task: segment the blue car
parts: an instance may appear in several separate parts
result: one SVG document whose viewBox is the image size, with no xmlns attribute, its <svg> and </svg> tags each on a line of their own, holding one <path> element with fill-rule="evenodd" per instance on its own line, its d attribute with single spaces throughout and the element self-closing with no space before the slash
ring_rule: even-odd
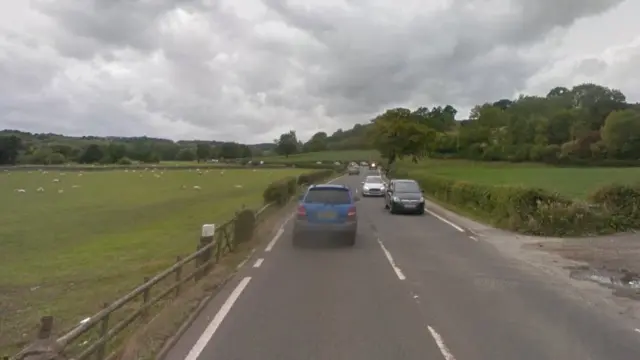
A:
<svg viewBox="0 0 640 360">
<path fill-rule="evenodd" d="M 293 234 L 293 245 L 298 245 L 306 239 L 326 234 L 332 238 L 339 237 L 344 240 L 347 245 L 354 246 L 356 239 L 358 218 L 355 204 L 360 198 L 351 192 L 349 188 L 343 185 L 331 184 L 323 184 L 319 185 L 311 185 L 300 198 L 294 223 Z"/>
</svg>

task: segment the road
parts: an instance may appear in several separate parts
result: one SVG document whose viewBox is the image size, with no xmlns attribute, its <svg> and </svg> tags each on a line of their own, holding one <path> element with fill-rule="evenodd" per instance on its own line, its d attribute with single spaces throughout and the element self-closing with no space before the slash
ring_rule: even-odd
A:
<svg viewBox="0 0 640 360">
<path fill-rule="evenodd" d="M 397 360 L 403 359 L 464 360 L 624 360 L 637 359 L 640 353 L 640 335 L 618 319 L 564 293 L 553 282 L 517 261 L 503 257 L 492 245 L 475 238 L 468 232 L 432 214 L 421 216 L 390 215 L 384 210 L 381 199 L 365 198 L 358 203 L 359 231 L 356 247 L 352 248 L 324 244 L 307 248 L 293 248 L 291 244 L 291 223 L 285 223 L 282 233 L 264 248 L 258 250 L 237 275 L 212 301 L 166 357 L 170 360 Z M 351 176 L 335 181 L 357 187 L 362 178 Z"/>
</svg>

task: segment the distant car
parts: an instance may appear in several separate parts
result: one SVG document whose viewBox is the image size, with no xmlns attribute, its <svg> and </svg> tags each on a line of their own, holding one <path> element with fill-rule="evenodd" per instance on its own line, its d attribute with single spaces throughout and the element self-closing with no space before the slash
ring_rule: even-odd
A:
<svg viewBox="0 0 640 360">
<path fill-rule="evenodd" d="M 377 164 L 374 162 L 373 162 L 369 164 L 369 169 L 372 170 L 377 170 Z"/>
<path fill-rule="evenodd" d="M 359 201 L 359 197 L 351 192 L 349 188 L 343 185 L 329 184 L 311 185 L 300 198 L 293 228 L 293 245 L 299 245 L 305 239 L 310 238 L 314 235 L 323 235 L 338 236 L 344 239 L 345 243 L 350 246 L 354 245 L 356 241 L 358 217 L 355 203 Z"/>
<path fill-rule="evenodd" d="M 362 188 L 361 192 L 363 197 L 372 196 L 384 196 L 386 189 L 386 184 L 384 180 L 381 176 L 367 176 L 362 183 Z"/>
<path fill-rule="evenodd" d="M 389 187 L 385 194 L 385 209 L 388 209 L 392 214 L 401 213 L 409 213 L 424 214 L 425 210 L 425 200 L 423 196 L 423 193 L 419 185 L 415 180 L 405 179 L 394 179 L 389 182 Z"/>
<path fill-rule="evenodd" d="M 360 173 L 360 167 L 357 165 L 353 166 L 353 165 L 348 167 L 348 175 L 359 175 Z"/>
</svg>

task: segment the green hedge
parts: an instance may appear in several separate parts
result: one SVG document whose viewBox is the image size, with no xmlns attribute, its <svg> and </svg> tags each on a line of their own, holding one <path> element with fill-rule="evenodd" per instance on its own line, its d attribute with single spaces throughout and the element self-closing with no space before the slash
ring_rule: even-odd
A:
<svg viewBox="0 0 640 360">
<path fill-rule="evenodd" d="M 441 202 L 446 203 L 461 211 L 497 227 L 531 235 L 548 236 L 583 236 L 612 233 L 640 228 L 640 186 L 609 185 L 600 189 L 591 195 L 588 202 L 579 202 L 542 189 L 511 186 L 494 186 L 478 184 L 434 176 L 419 176 L 414 178 L 422 185 L 426 195 Z M 401 174 L 396 173 L 394 177 L 409 177 L 407 173 Z"/>
<path fill-rule="evenodd" d="M 325 169 L 325 170 L 314 171 L 302 174 L 297 177 L 289 177 L 275 181 L 268 186 L 263 193 L 263 198 L 265 203 L 275 203 L 279 205 L 284 205 L 296 194 L 299 186 L 313 184 L 324 180 L 335 174 L 334 170 Z"/>
</svg>

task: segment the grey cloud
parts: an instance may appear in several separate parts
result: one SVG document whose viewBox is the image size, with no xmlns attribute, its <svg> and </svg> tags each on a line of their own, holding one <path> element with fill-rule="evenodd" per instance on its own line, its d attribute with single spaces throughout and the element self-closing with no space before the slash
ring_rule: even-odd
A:
<svg viewBox="0 0 640 360">
<path fill-rule="evenodd" d="M 450 1 L 449 6 L 427 11 L 424 7 L 413 9 L 411 14 L 400 14 L 405 7 L 391 6 L 383 9 L 368 1 L 348 1 L 350 10 L 329 6 L 321 0 L 309 1 L 309 7 L 294 6 L 284 0 L 263 0 L 267 10 L 258 18 L 236 14 L 233 9 L 249 4 L 235 0 L 165 0 L 143 1 L 109 0 L 36 0 L 31 10 L 47 16 L 54 24 L 47 33 L 13 33 L 0 29 L 0 45 L 8 44 L 12 56 L 0 58 L 0 127 L 15 127 L 38 131 L 55 131 L 104 135 L 209 136 L 223 140 L 268 141 L 291 127 L 308 136 L 320 128 L 328 132 L 367 120 L 388 106 L 452 104 L 462 109 L 484 101 L 507 97 L 526 87 L 528 79 L 548 65 L 549 57 L 530 57 L 525 50 L 571 26 L 575 21 L 610 9 L 622 0 L 546 0 Z M 595 63 L 583 62 L 582 73 L 605 71 Z"/>
</svg>

